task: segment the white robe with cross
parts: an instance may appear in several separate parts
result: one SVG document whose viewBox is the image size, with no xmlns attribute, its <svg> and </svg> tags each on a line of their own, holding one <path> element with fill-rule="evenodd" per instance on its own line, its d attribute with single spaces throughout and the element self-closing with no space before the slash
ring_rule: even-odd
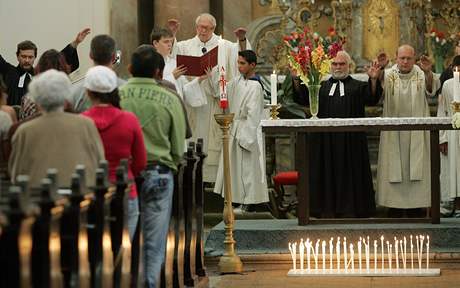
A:
<svg viewBox="0 0 460 288">
<path fill-rule="evenodd" d="M 237 62 L 240 46 L 238 42 L 234 43 L 227 40 L 219 41 L 220 37 L 214 34 L 207 43 L 202 43 L 196 35 L 194 38 L 183 41 L 175 42 L 173 49 L 173 56 L 178 55 L 199 56 L 203 55 L 202 49 L 205 48 L 207 52 L 219 45 L 218 60 L 218 65 L 213 68 L 211 78 L 201 82 L 199 85 L 205 97 L 200 106 L 196 105 L 187 107 L 189 120 L 193 135 L 191 140 L 195 141 L 199 138 L 203 138 L 204 142 L 204 152 L 209 155 L 205 160 L 203 168 L 203 180 L 206 182 L 215 182 L 221 148 L 222 147 L 221 132 L 219 126 L 214 118 L 214 114 L 222 112 L 219 106 L 219 89 L 218 85 L 219 77 L 219 67 L 224 67 L 227 81 L 231 81 L 235 77 L 239 75 Z M 246 41 L 246 49 L 251 49 L 250 42 Z"/>
<path fill-rule="evenodd" d="M 379 151 L 377 177 L 377 188 L 376 203 L 381 206 L 396 208 L 418 208 L 431 206 L 430 149 L 429 131 L 387 131 L 381 133 Z M 396 65 L 385 71 L 383 117 L 430 117 L 428 102 L 426 96 L 433 96 L 439 87 L 439 79 L 433 78 L 432 92 L 427 92 L 424 73 L 416 64 L 410 73 L 405 74 L 399 73 Z"/>
</svg>

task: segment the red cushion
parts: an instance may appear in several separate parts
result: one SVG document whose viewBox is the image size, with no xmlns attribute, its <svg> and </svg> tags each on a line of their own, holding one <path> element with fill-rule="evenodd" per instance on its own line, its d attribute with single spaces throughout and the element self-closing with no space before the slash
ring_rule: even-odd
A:
<svg viewBox="0 0 460 288">
<path fill-rule="evenodd" d="M 298 182 L 298 172 L 296 171 L 289 171 L 285 172 L 281 172 L 272 177 L 275 185 L 296 185 Z"/>
</svg>

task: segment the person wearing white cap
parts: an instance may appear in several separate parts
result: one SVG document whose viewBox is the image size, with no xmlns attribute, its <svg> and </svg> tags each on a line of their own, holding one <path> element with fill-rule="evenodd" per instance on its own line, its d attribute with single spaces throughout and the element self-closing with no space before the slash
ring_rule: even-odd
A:
<svg viewBox="0 0 460 288">
<path fill-rule="evenodd" d="M 93 120 L 100 134 L 105 150 L 105 156 L 109 163 L 109 179 L 112 183 L 116 181 L 116 169 L 119 164 L 121 159 L 130 159 L 128 170 L 128 177 L 130 180 L 139 175 L 146 165 L 146 152 L 141 127 L 137 118 L 133 113 L 126 111 L 120 110 L 120 100 L 117 87 L 118 85 L 117 77 L 114 71 L 107 67 L 103 66 L 96 66 L 89 69 L 86 75 L 84 85 L 86 89 L 88 97 L 93 107 L 81 114 Z M 128 227 L 130 236 L 132 240 L 137 225 L 137 221 L 139 214 L 137 191 L 135 183 L 133 183 L 130 190 L 128 205 Z"/>
<path fill-rule="evenodd" d="M 64 104 L 69 96 L 71 84 L 67 74 L 51 69 L 33 78 L 29 86 L 29 95 L 36 104 L 41 112 L 40 116 L 21 125 L 15 133 L 12 139 L 12 151 L 9 163 L 9 170 L 13 184 L 18 175 L 30 175 L 30 187 L 38 187 L 49 168 L 56 168 L 58 172 L 58 187 L 69 187 L 71 183 L 71 176 L 77 164 L 85 165 L 87 178 L 86 186 L 95 185 L 95 176 L 99 161 L 104 159 L 104 150 L 97 129 L 91 120 L 74 114 L 64 112 Z"/>
</svg>

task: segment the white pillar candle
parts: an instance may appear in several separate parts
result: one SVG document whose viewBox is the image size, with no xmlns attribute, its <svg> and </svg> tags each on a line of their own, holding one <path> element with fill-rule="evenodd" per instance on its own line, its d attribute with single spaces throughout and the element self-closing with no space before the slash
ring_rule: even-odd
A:
<svg viewBox="0 0 460 288">
<path fill-rule="evenodd" d="M 341 256 L 340 254 L 341 246 L 340 237 L 338 237 L 336 245 L 337 262 L 337 271 L 341 270 L 340 269 L 340 260 Z"/>
<path fill-rule="evenodd" d="M 270 77 L 271 89 L 271 104 L 273 105 L 277 105 L 277 75 L 275 70 L 274 70 Z"/>
<path fill-rule="evenodd" d="M 426 265 L 426 269 L 429 269 L 429 247 L 430 249 L 429 244 L 430 244 L 429 235 L 427 237 L 427 241 L 426 246 L 427 252 Z"/>
<path fill-rule="evenodd" d="M 406 236 L 404 236 L 404 251 L 403 264 L 403 268 L 406 269 L 407 259 L 407 245 Z"/>
<path fill-rule="evenodd" d="M 453 81 L 454 79 L 453 92 L 454 102 L 460 102 L 460 73 L 457 68 L 456 69 L 453 73 Z"/>
<path fill-rule="evenodd" d="M 399 271 L 399 256 L 398 252 L 399 248 L 399 242 L 396 238 L 395 236 L 395 247 L 396 267 L 397 271 Z"/>
<path fill-rule="evenodd" d="M 310 264 L 310 259 L 311 253 L 310 255 L 311 249 L 311 243 L 308 237 L 306 243 L 307 259 L 307 268 L 309 271 L 311 267 Z"/>
<path fill-rule="evenodd" d="M 424 240 L 425 237 L 422 235 L 421 234 L 419 238 L 420 240 L 420 250 L 419 265 L 419 269 L 423 268 L 422 267 L 423 254 Z"/>
<path fill-rule="evenodd" d="M 300 243 L 299 247 L 300 261 L 300 269 L 303 270 L 304 270 L 304 242 L 302 237 Z"/>
<path fill-rule="evenodd" d="M 389 254 L 388 252 L 389 256 L 389 268 L 391 272 L 392 269 L 392 244 L 389 244 Z M 389 243 L 388 241 L 387 243 Z"/>
<path fill-rule="evenodd" d="M 330 268 L 331 273 L 333 269 L 333 239 L 332 236 L 329 242 L 329 252 Z"/>
</svg>

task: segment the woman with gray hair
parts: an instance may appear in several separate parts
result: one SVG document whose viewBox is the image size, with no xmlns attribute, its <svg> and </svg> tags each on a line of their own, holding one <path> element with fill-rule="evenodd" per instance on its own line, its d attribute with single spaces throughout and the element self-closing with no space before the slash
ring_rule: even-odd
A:
<svg viewBox="0 0 460 288">
<path fill-rule="evenodd" d="M 30 186 L 35 187 L 39 186 L 41 179 L 45 177 L 47 169 L 55 167 L 58 171 L 58 187 L 70 187 L 71 177 L 76 165 L 81 164 L 85 166 L 88 175 L 86 185 L 93 185 L 95 180 L 95 172 L 100 160 L 104 159 L 104 150 L 97 130 L 91 120 L 74 114 L 64 112 L 64 104 L 70 94 L 70 81 L 65 73 L 52 69 L 41 74 L 33 79 L 29 86 L 29 96 L 37 105 L 42 115 L 20 126 L 12 138 L 12 151 L 9 163 L 9 170 L 13 184 L 19 174 L 30 175 Z"/>
</svg>

